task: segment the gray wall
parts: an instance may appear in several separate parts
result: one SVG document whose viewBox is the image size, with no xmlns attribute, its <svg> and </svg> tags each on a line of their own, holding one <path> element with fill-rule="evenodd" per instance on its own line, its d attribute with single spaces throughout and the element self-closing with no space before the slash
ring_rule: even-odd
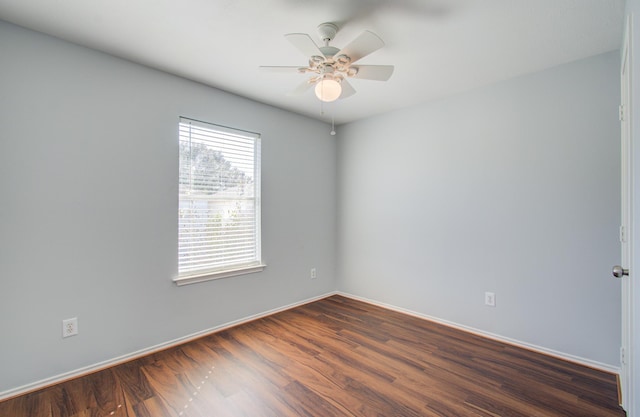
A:
<svg viewBox="0 0 640 417">
<path fill-rule="evenodd" d="M 0 282 L 0 393 L 236 320 L 330 292 L 336 289 L 580 357 L 616 366 L 619 343 L 619 286 L 610 277 L 610 267 L 619 261 L 617 230 L 619 220 L 618 55 L 610 53 L 432 103 L 343 126 L 333 138 L 325 124 L 0 22 Z M 177 288 L 170 280 L 177 274 L 177 120 L 180 115 L 263 133 L 263 255 L 268 266 L 265 272 Z M 80 335 L 61 340 L 61 319 L 78 316 Z M 483 306 L 483 291 L 496 291 L 497 308 Z M 310 267 L 318 268 L 318 280 L 309 280 Z"/>
<path fill-rule="evenodd" d="M 234 96 L 211 88 L 0 22 L 0 227 L 0 392 L 123 355 L 209 328 L 326 293 L 335 289 L 336 141 L 323 123 Z M 267 266 L 264 272 L 177 288 L 172 282 L 177 273 L 177 125 L 179 115 L 262 133 L 263 256 Z M 78 316 L 80 335 L 62 340 L 61 319 Z M 309 268 L 317 267 L 318 279 L 309 280 Z"/>
<path fill-rule="evenodd" d="M 613 366 L 619 366 L 620 326 L 620 283 L 611 278 L 611 266 L 619 262 L 619 124 L 616 113 L 619 102 L 619 54 L 611 52 L 453 97 L 343 126 L 339 129 L 338 162 L 339 170 L 338 285 L 342 291 L 549 349 Z M 493 309 L 484 305 L 484 291 L 495 291 L 498 305 Z"/>
</svg>

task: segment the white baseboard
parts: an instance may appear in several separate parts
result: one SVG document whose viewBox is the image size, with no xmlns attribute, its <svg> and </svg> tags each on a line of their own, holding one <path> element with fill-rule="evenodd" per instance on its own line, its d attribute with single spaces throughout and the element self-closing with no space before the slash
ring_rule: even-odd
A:
<svg viewBox="0 0 640 417">
<path fill-rule="evenodd" d="M 349 298 L 367 303 L 391 310 L 434 322 L 490 339 L 526 349 L 574 363 L 617 375 L 621 372 L 621 368 L 607 364 L 539 346 L 507 337 L 477 329 L 471 327 L 435 317 L 366 298 L 343 292 L 338 291 L 336 294 Z"/>
<path fill-rule="evenodd" d="M 0 392 L 0 401 L 34 391 L 68 380 L 98 371 L 154 353 L 160 351 L 183 344 L 196 339 L 242 324 L 316 301 L 337 294 L 337 292 L 331 292 L 322 295 L 246 317 L 204 330 L 182 337 L 124 355 L 77 369 L 48 378 L 5 391 Z"/>
</svg>

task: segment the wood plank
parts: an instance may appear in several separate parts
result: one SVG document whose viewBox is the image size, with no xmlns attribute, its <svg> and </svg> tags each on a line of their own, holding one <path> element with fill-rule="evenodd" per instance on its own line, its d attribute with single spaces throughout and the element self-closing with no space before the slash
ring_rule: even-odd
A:
<svg viewBox="0 0 640 417">
<path fill-rule="evenodd" d="M 497 416 L 548 417 L 574 415 L 613 417 L 626 415 L 618 405 L 616 376 L 411 316 L 340 296 L 333 296 L 253 321 L 120 365 L 35 392 L 0 402 L 0 416 L 23 417 L 200 417 L 377 416 Z"/>
</svg>

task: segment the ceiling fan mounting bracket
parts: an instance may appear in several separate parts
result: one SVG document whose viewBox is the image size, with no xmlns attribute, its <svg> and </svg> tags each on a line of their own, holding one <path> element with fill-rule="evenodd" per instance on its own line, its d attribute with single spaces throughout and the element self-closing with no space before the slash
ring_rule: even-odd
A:
<svg viewBox="0 0 640 417">
<path fill-rule="evenodd" d="M 338 28 L 335 24 L 328 22 L 320 24 L 317 28 L 317 30 L 321 40 L 325 43 L 326 47 L 330 41 L 333 40 L 338 30 Z"/>
</svg>

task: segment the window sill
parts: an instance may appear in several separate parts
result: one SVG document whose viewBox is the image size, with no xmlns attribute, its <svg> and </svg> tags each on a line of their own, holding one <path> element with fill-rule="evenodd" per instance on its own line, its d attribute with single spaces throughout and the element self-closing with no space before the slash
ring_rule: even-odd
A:
<svg viewBox="0 0 640 417">
<path fill-rule="evenodd" d="M 260 265 L 255 265 L 243 267 L 235 269 L 208 273 L 201 275 L 197 275 L 172 279 L 177 286 L 187 285 L 196 283 L 242 275 L 259 272 L 261 272 L 267 266 L 264 264 L 258 264 Z"/>
</svg>

